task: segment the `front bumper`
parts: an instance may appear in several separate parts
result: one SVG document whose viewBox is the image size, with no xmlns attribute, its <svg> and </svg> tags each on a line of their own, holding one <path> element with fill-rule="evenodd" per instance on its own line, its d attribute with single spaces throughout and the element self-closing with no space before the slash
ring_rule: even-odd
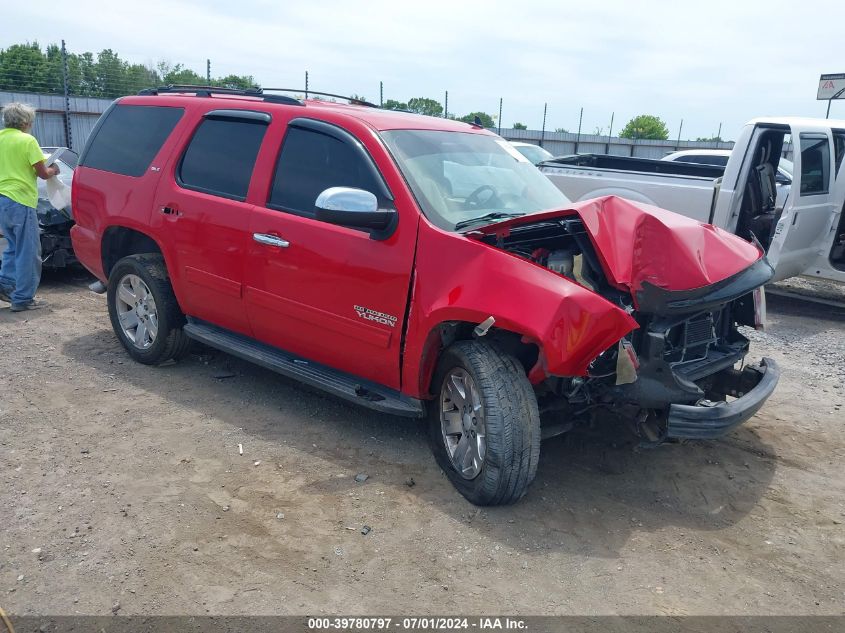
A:
<svg viewBox="0 0 845 633">
<path fill-rule="evenodd" d="M 689 439 L 711 439 L 723 436 L 753 416 L 773 392 L 780 377 L 780 370 L 778 365 L 773 359 L 763 358 L 758 366 L 746 367 L 742 374 L 742 395 L 733 401 L 691 405 L 671 404 L 669 411 L 667 425 L 667 437 Z"/>
</svg>

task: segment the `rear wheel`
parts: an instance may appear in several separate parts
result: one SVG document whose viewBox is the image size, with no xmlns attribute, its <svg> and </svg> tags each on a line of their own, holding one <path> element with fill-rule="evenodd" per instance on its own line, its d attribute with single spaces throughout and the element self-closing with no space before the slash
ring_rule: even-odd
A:
<svg viewBox="0 0 845 633">
<path fill-rule="evenodd" d="M 433 385 L 436 398 L 430 409 L 429 440 L 436 459 L 455 487 L 471 502 L 478 505 L 501 505 L 515 502 L 525 494 L 536 473 L 540 447 L 540 421 L 536 398 L 523 368 L 516 359 L 492 346 L 478 341 L 460 341 L 446 350 L 439 361 Z"/>
<path fill-rule="evenodd" d="M 107 300 L 110 318 L 115 333 L 132 358 L 144 364 L 155 365 L 184 356 L 191 342 L 182 330 L 185 319 L 178 305 L 170 283 L 163 257 L 157 254 L 143 254 L 125 257 L 117 262 L 109 277 Z"/>
</svg>

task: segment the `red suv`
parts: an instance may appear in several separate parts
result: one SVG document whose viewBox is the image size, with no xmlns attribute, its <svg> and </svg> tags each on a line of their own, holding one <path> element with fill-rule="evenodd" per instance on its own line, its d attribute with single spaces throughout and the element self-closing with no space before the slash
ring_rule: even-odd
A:
<svg viewBox="0 0 845 633">
<path fill-rule="evenodd" d="M 479 126 L 444 119 L 260 92 L 171 87 L 120 99 L 101 117 L 82 154 L 73 183 L 73 244 L 79 260 L 107 286 L 109 314 L 115 333 L 134 360 L 153 365 L 184 355 L 193 339 L 376 410 L 402 416 L 429 417 L 429 436 L 436 459 L 459 491 L 475 504 L 504 504 L 520 499 L 535 476 L 542 438 L 566 431 L 599 411 L 614 414 L 652 444 L 675 438 L 710 438 L 722 435 L 754 414 L 774 389 L 780 372 L 772 360 L 742 366 L 749 344 L 737 326 L 760 324 L 762 287 L 773 271 L 757 247 L 718 229 L 657 208 L 609 197 L 573 204 L 509 143 Z"/>
</svg>

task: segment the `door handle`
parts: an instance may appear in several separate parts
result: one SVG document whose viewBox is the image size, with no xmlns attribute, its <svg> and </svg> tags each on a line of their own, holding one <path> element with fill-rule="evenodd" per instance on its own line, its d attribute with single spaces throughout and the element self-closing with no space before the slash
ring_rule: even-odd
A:
<svg viewBox="0 0 845 633">
<path fill-rule="evenodd" d="M 161 213 L 165 215 L 181 216 L 183 213 L 174 207 L 164 206 L 160 208 Z"/>
<path fill-rule="evenodd" d="M 254 233 L 253 236 L 254 241 L 262 244 L 279 248 L 286 248 L 290 245 L 288 241 L 274 235 L 259 233 Z"/>
</svg>

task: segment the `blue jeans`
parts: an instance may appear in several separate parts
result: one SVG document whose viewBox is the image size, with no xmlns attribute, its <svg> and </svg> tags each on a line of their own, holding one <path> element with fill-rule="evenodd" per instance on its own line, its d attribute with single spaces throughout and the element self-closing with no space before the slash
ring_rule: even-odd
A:
<svg viewBox="0 0 845 633">
<path fill-rule="evenodd" d="M 33 299 L 40 280 L 42 268 L 40 237 L 36 209 L 22 205 L 0 194 L 0 230 L 7 242 L 7 246 L 2 255 L 2 267 L 0 267 L 0 285 L 9 295 L 13 304 L 25 304 Z"/>
</svg>

